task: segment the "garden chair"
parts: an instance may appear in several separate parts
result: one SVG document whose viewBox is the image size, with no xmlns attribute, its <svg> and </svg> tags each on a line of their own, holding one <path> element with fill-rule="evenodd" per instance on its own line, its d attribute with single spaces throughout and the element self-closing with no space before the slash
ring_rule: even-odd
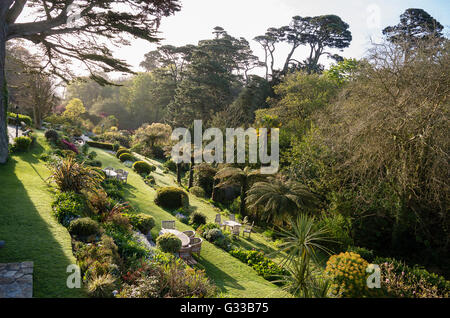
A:
<svg viewBox="0 0 450 318">
<path fill-rule="evenodd" d="M 202 238 L 201 238 L 194 237 L 190 239 L 190 245 L 192 249 L 191 253 L 196 253 L 199 257 L 200 255 L 202 243 L 203 242 Z"/>
<path fill-rule="evenodd" d="M 175 221 L 162 221 L 162 229 L 175 229 Z"/>
<path fill-rule="evenodd" d="M 192 247 L 190 246 L 186 247 L 182 247 L 179 251 L 178 254 L 180 258 L 186 262 L 187 264 L 191 266 L 196 264 L 197 262 L 193 259 L 192 254 Z"/>
<path fill-rule="evenodd" d="M 237 236 L 241 235 L 240 234 L 240 227 L 242 226 L 236 225 L 232 227 L 232 235 Z"/>
<path fill-rule="evenodd" d="M 127 178 L 129 173 L 126 171 L 121 170 L 124 172 L 121 173 L 117 172 L 117 179 L 120 181 L 127 183 Z"/>
<path fill-rule="evenodd" d="M 251 225 L 245 225 L 244 229 L 243 230 L 243 237 L 245 233 L 249 233 L 248 234 L 249 239 L 252 231 L 253 225 L 254 227 L 254 223 L 253 221 Z"/>
<path fill-rule="evenodd" d="M 229 219 L 232 221 L 236 221 L 235 216 L 235 214 L 230 214 Z"/>
<path fill-rule="evenodd" d="M 191 230 L 187 231 L 182 232 L 190 238 L 195 236 L 195 232 Z"/>
<path fill-rule="evenodd" d="M 114 168 L 110 167 L 107 167 L 103 170 L 109 170 L 114 171 Z"/>
<path fill-rule="evenodd" d="M 224 227 L 225 229 L 226 225 L 221 222 L 221 216 L 220 214 L 216 214 L 215 219 L 215 223 L 219 225 L 219 227 Z"/>
</svg>

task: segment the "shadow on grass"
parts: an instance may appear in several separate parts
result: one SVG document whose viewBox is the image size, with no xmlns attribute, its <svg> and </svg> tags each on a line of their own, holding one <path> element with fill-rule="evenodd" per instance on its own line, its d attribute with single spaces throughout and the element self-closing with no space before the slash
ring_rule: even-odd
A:
<svg viewBox="0 0 450 318">
<path fill-rule="evenodd" d="M 215 285 L 219 288 L 220 292 L 226 293 L 229 290 L 226 288 L 232 288 L 240 290 L 244 290 L 244 287 L 238 283 L 238 281 L 221 270 L 221 269 L 202 257 L 198 257 L 198 262 L 205 271 L 208 277 L 210 277 L 214 281 Z"/>
<path fill-rule="evenodd" d="M 0 259 L 2 263 L 30 261 L 34 261 L 33 286 L 33 297 L 79 297 L 85 294 L 80 290 L 67 288 L 66 283 L 67 277 L 66 268 L 72 263 L 58 240 L 53 235 L 65 235 L 65 229 L 54 229 L 53 225 L 46 222 L 36 207 L 36 203 L 45 207 L 47 203 L 49 210 L 51 198 L 44 186 L 40 190 L 36 182 L 40 183 L 39 179 L 33 178 L 33 171 L 29 169 L 28 164 L 36 171 L 29 161 L 35 153 L 34 148 L 32 153 L 23 154 L 16 158 L 10 158 L 7 164 L 0 166 L 0 202 L 2 203 L 0 217 L 0 239 L 6 242 L 5 246 L 0 250 Z M 32 182 L 27 189 L 15 173 L 20 171 L 23 177 L 31 178 Z M 38 199 L 33 202 L 29 195 L 29 190 Z M 17 162 L 20 156 L 21 163 Z M 44 192 L 41 196 L 40 191 Z"/>
</svg>

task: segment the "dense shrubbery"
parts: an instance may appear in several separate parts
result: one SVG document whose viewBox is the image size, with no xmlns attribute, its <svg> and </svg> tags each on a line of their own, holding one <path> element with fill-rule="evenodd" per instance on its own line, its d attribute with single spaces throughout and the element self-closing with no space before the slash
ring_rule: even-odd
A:
<svg viewBox="0 0 450 318">
<path fill-rule="evenodd" d="M 252 267 L 258 274 L 268 280 L 276 280 L 280 278 L 279 276 L 287 273 L 283 268 L 264 256 L 264 253 L 254 250 L 250 251 L 241 249 L 235 249 L 230 251 L 230 254 L 245 263 Z"/>
<path fill-rule="evenodd" d="M 161 251 L 169 253 L 175 253 L 179 251 L 182 245 L 181 240 L 173 234 L 171 233 L 166 233 L 159 236 L 158 237 L 156 241 L 157 245 L 161 250 Z"/>
<path fill-rule="evenodd" d="M 53 215 L 57 218 L 58 222 L 62 224 L 67 227 L 73 219 L 77 218 L 84 215 L 87 210 L 86 199 L 82 195 L 72 192 L 61 192 L 56 195 L 56 200 L 52 203 Z"/>
<path fill-rule="evenodd" d="M 181 189 L 174 187 L 165 187 L 157 190 L 155 201 L 156 204 L 164 208 L 171 209 L 176 209 L 182 207 L 189 206 L 189 199 L 187 193 Z"/>
<path fill-rule="evenodd" d="M 155 226 L 155 221 L 153 217 L 149 215 L 141 213 L 139 214 L 126 214 L 126 215 L 130 221 L 134 228 L 145 234 L 149 233 L 151 229 Z"/>
<path fill-rule="evenodd" d="M 213 168 L 211 165 L 204 163 L 197 165 L 194 168 L 194 185 L 203 189 L 205 193 L 205 196 L 209 198 L 211 195 L 213 190 L 214 182 L 214 177 L 217 172 L 217 169 Z"/>
<path fill-rule="evenodd" d="M 59 135 L 57 131 L 50 129 L 45 132 L 45 137 L 48 141 L 55 142 L 59 139 Z"/>
<path fill-rule="evenodd" d="M 103 189 L 104 189 L 108 196 L 116 200 L 120 200 L 122 201 L 124 200 L 124 196 L 123 183 L 120 181 L 116 179 L 112 178 L 106 178 L 102 181 L 101 185 Z"/>
<path fill-rule="evenodd" d="M 121 148 L 118 149 L 116 153 L 116 157 L 119 158 L 121 154 L 126 153 L 130 153 L 130 150 L 126 148 L 121 147 Z"/>
<path fill-rule="evenodd" d="M 128 161 L 133 161 L 135 160 L 133 155 L 130 153 L 123 153 L 119 156 L 119 160 L 123 162 Z"/>
<path fill-rule="evenodd" d="M 133 169 L 139 174 L 149 174 L 157 169 L 156 168 L 156 167 L 144 161 L 136 161 L 133 165 Z"/>
<path fill-rule="evenodd" d="M 83 217 L 85 218 L 79 218 L 71 221 L 68 230 L 70 234 L 75 236 L 78 237 L 83 238 L 91 236 L 94 236 L 100 233 L 100 228 L 99 223 L 95 221 L 88 217 Z"/>
<path fill-rule="evenodd" d="M 203 213 L 195 211 L 195 212 L 191 214 L 190 219 L 190 224 L 191 224 L 196 228 L 202 225 L 206 224 L 206 217 Z"/>
<path fill-rule="evenodd" d="M 31 127 L 33 123 L 31 117 L 26 115 L 20 114 L 19 115 L 19 125 L 20 123 L 20 122 L 24 122 L 27 126 Z M 7 115 L 9 120 L 8 121 L 9 123 L 14 125 L 16 124 L 16 120 L 17 114 L 10 112 L 8 112 Z"/>
<path fill-rule="evenodd" d="M 204 189 L 198 186 L 195 186 L 191 188 L 190 187 L 189 192 L 196 196 L 200 198 L 205 198 L 206 193 L 205 193 Z"/>
<path fill-rule="evenodd" d="M 115 150 L 115 146 L 113 144 L 109 143 L 100 142 L 94 141 L 88 141 L 86 142 L 89 146 L 98 148 L 108 150 Z"/>
<path fill-rule="evenodd" d="M 32 139 L 30 137 L 22 136 L 14 139 L 14 144 L 12 150 L 14 152 L 26 152 L 29 150 L 32 143 Z"/>
</svg>

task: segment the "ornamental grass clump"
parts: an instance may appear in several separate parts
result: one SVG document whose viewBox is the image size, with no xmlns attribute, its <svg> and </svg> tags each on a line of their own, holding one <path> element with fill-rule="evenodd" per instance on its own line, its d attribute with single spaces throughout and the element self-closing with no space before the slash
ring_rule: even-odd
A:
<svg viewBox="0 0 450 318">
<path fill-rule="evenodd" d="M 329 276 L 332 281 L 331 292 L 334 296 L 350 298 L 361 297 L 367 295 L 368 289 L 366 280 L 367 276 L 366 269 L 368 265 L 367 261 L 363 259 L 360 255 L 352 252 L 339 253 L 341 254 L 331 256 L 327 262 L 325 273 Z"/>
<path fill-rule="evenodd" d="M 79 163 L 71 156 L 49 166 L 52 173 L 49 179 L 55 182 L 60 191 L 65 192 L 72 191 L 80 194 L 82 190 L 89 191 L 94 191 L 100 187 L 100 184 L 103 179 L 102 175 L 98 172 L 90 167 L 85 166 Z"/>
</svg>

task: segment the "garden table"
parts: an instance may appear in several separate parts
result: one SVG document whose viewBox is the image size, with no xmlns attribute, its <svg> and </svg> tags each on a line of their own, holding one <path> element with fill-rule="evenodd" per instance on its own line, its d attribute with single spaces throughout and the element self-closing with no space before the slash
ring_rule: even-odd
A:
<svg viewBox="0 0 450 318">
<path fill-rule="evenodd" d="M 115 177 L 117 177 L 117 173 L 115 171 L 111 170 L 104 170 L 105 173 L 107 177 L 117 178 Z"/>
<path fill-rule="evenodd" d="M 160 235 L 166 233 L 171 233 L 178 237 L 181 240 L 182 244 L 183 247 L 188 246 L 190 243 L 190 238 L 185 234 L 184 233 L 174 229 L 163 229 L 160 231 Z"/>
<path fill-rule="evenodd" d="M 223 224 L 226 228 L 226 226 L 232 227 L 237 226 L 242 226 L 241 224 L 235 221 L 227 220 L 228 221 L 224 221 Z"/>
</svg>

